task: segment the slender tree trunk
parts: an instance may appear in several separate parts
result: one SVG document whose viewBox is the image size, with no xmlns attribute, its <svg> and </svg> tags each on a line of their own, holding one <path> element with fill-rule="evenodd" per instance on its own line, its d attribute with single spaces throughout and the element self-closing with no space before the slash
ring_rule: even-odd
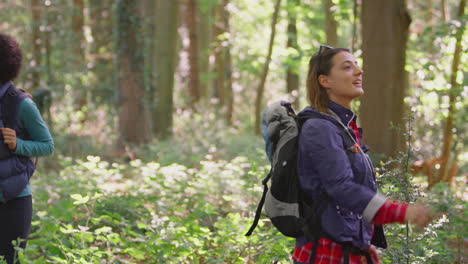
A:
<svg viewBox="0 0 468 264">
<path fill-rule="evenodd" d="M 154 107 L 152 95 L 156 89 L 156 77 L 155 70 L 156 66 L 155 59 L 155 53 L 157 48 L 156 41 L 157 37 L 156 34 L 156 30 L 157 22 L 155 16 L 155 12 L 158 0 L 141 0 L 140 7 L 140 12 L 142 20 L 142 37 L 143 41 L 144 67 L 144 83 L 146 95 L 144 101 L 150 111 L 153 112 L 152 109 Z M 154 130 L 152 126 L 152 122 L 150 122 L 150 131 L 153 132 Z"/>
<path fill-rule="evenodd" d="M 215 9 L 215 23 L 213 29 L 215 38 L 214 45 L 214 52 L 215 64 L 216 78 L 214 81 L 214 95 L 219 101 L 220 108 L 225 112 L 225 118 L 228 124 L 230 124 L 232 120 L 233 108 L 233 99 L 231 66 L 232 62 L 231 61 L 230 44 L 229 33 L 230 29 L 229 20 L 230 15 L 227 7 L 230 0 L 224 0 L 218 4 Z"/>
<path fill-rule="evenodd" d="M 225 67 L 224 76 L 224 85 L 226 100 L 225 98 L 226 110 L 226 120 L 229 125 L 233 122 L 232 121 L 234 102 L 232 84 L 232 63 L 230 47 L 231 47 L 230 43 L 231 43 L 230 39 L 227 39 L 227 45 L 224 46 Z M 230 14 L 227 9 L 228 3 L 229 5 L 229 0 L 224 0 L 223 16 L 223 21 L 225 32 L 228 33 L 230 32 Z"/>
<path fill-rule="evenodd" d="M 32 90 L 39 88 L 40 84 L 40 79 L 41 57 L 41 47 L 42 39 L 40 31 L 41 21 L 41 9 L 42 9 L 40 0 L 31 0 L 31 7 L 32 15 L 31 19 L 32 25 L 32 48 L 33 60 L 31 64 L 33 65 L 32 70 Z"/>
<path fill-rule="evenodd" d="M 271 33 L 269 42 L 268 51 L 266 59 L 259 84 L 257 88 L 257 93 L 255 105 L 255 133 L 259 134 L 260 132 L 261 112 L 263 96 L 264 92 L 265 84 L 269 69 L 269 65 L 270 63 L 273 50 L 273 46 L 276 33 L 276 26 L 278 19 L 281 1 L 282 0 L 276 0 L 276 3 L 274 9 L 271 26 Z"/>
<path fill-rule="evenodd" d="M 83 72 L 86 70 L 85 65 L 85 52 L 84 47 L 85 43 L 84 38 L 84 0 L 73 0 L 72 28 L 72 42 L 71 46 L 72 52 L 72 57 L 70 61 L 72 71 L 76 73 L 77 72 Z M 88 103 L 87 99 L 89 91 L 85 89 L 76 89 L 73 92 L 76 110 L 82 109 Z M 78 87 L 82 87 L 80 78 L 76 78 L 75 80 Z M 83 123 L 86 117 L 81 120 Z"/>
<path fill-rule="evenodd" d="M 226 73 L 227 74 L 226 79 L 226 106 L 227 104 L 226 113 L 226 120 L 228 125 L 231 125 L 233 120 L 234 108 L 234 95 L 232 87 L 232 60 L 230 48 L 228 47 L 226 51 L 226 62 L 228 69 Z"/>
<path fill-rule="evenodd" d="M 45 31 L 44 32 L 44 38 L 45 58 L 45 64 L 46 68 L 47 82 L 48 86 L 51 86 L 55 84 L 54 78 L 52 72 L 51 60 L 51 56 L 53 51 L 51 45 L 52 34 L 52 30 L 50 27 L 46 27 Z M 48 26 L 51 20 L 52 20 L 48 10 L 46 9 L 45 13 L 46 13 L 46 23 Z"/>
<path fill-rule="evenodd" d="M 445 0 L 441 0 L 441 6 L 440 10 L 441 8 L 442 20 L 443 22 L 447 22 L 447 17 L 446 6 L 446 2 Z"/>
<path fill-rule="evenodd" d="M 118 0 L 116 9 L 117 13 L 117 40 L 118 78 L 119 103 L 118 107 L 120 136 L 122 146 L 126 143 L 143 143 L 149 141 L 149 134 L 148 117 L 144 102 L 145 93 L 143 75 L 143 67 L 144 63 L 142 54 L 143 48 L 142 38 L 140 34 L 141 26 L 141 21 L 138 8 L 140 1 L 134 0 Z"/>
<path fill-rule="evenodd" d="M 359 5 L 357 0 L 353 0 L 353 28 L 351 46 L 351 51 L 355 51 L 357 47 L 357 34 L 358 30 L 357 29 L 358 23 L 357 21 L 359 16 L 358 13 L 358 7 Z"/>
<path fill-rule="evenodd" d="M 210 63 L 209 59 L 211 51 L 211 46 L 213 38 L 214 13 L 216 2 L 215 0 L 205 0 L 203 5 L 199 5 L 199 14 L 200 14 L 198 26 L 199 37 L 200 59 L 200 94 L 201 98 L 206 99 L 212 86 L 211 84 L 210 69 Z"/>
<path fill-rule="evenodd" d="M 436 37 L 435 30 L 434 25 L 435 27 L 434 14 L 433 16 L 434 9 L 434 5 L 433 0 L 427 0 L 427 9 L 426 7 L 427 13 L 427 27 L 429 27 L 429 32 L 430 44 L 428 48 L 428 53 L 430 54 L 434 54 L 437 52 L 436 48 L 437 47 L 433 45 L 433 43 Z"/>
<path fill-rule="evenodd" d="M 326 35 L 327 41 L 326 39 L 327 45 L 329 45 L 335 47 L 338 45 L 337 25 L 337 21 L 335 20 L 332 8 L 333 6 L 333 1 L 331 0 L 323 0 L 323 3 L 325 15 L 325 27 Z"/>
<path fill-rule="evenodd" d="M 72 30 L 74 34 L 73 37 L 73 45 L 74 63 L 81 65 L 84 63 L 84 50 L 83 46 L 84 42 L 84 0 L 73 0 L 73 5 L 72 26 Z"/>
<path fill-rule="evenodd" d="M 361 105 L 361 115 L 363 127 L 367 130 L 365 140 L 376 154 L 394 155 L 397 150 L 402 150 L 403 146 L 404 112 L 404 96 L 407 85 L 407 76 L 404 70 L 406 55 L 406 46 L 411 19 L 406 9 L 406 4 L 404 0 L 364 0 L 362 5 L 363 67 L 366 74 L 363 80 L 364 94 Z M 398 126 L 401 130 L 391 129 L 392 125 Z"/>
<path fill-rule="evenodd" d="M 224 19 L 223 16 L 225 15 L 224 9 L 225 7 L 223 2 L 219 2 L 215 9 L 215 22 L 213 26 L 213 31 L 215 40 L 214 43 L 214 51 L 215 67 L 216 77 L 214 81 L 214 97 L 218 99 L 220 107 L 223 107 L 225 104 L 225 99 L 226 95 L 225 90 L 225 60 L 223 43 L 226 41 L 222 38 L 225 31 Z"/>
<path fill-rule="evenodd" d="M 460 20 L 461 24 L 456 33 L 456 44 L 453 58 L 450 81 L 451 87 L 449 91 L 449 103 L 448 116 L 445 124 L 443 146 L 441 159 L 442 159 L 440 170 L 440 174 L 439 179 L 446 182 L 450 182 L 453 180 L 449 176 L 449 166 L 450 152 L 452 145 L 453 139 L 454 117 L 456 98 L 459 94 L 457 91 L 458 85 L 457 81 L 458 69 L 460 62 L 461 53 L 462 49 L 462 44 L 461 42 L 464 30 L 465 20 L 463 19 L 466 0 L 461 0 L 458 13 L 458 19 Z M 453 157 L 454 161 L 457 157 Z"/>
<path fill-rule="evenodd" d="M 154 134 L 163 139 L 171 136 L 172 132 L 173 115 L 173 99 L 174 77 L 176 67 L 177 49 L 177 42 L 179 19 L 179 10 L 180 0 L 174 0 L 170 1 L 162 0 L 158 0 L 156 4 L 155 15 L 156 13 L 156 45 L 154 61 L 154 71 L 156 75 L 156 90 L 151 94 L 153 104 L 152 113 L 152 125 Z"/>
<path fill-rule="evenodd" d="M 216 6 L 215 24 L 213 28 L 214 35 L 216 39 L 214 43 L 214 50 L 215 64 L 216 78 L 214 84 L 215 88 L 214 95 L 219 101 L 220 106 L 230 108 L 229 103 L 230 99 L 229 98 L 232 93 L 231 76 L 231 70 L 230 55 L 230 40 L 227 34 L 229 33 L 229 13 L 227 10 L 228 0 L 224 0 Z"/>
<path fill-rule="evenodd" d="M 287 92 L 292 95 L 294 101 L 293 103 L 296 109 L 300 108 L 299 107 L 299 82 L 298 65 L 300 61 L 300 57 L 295 53 L 293 60 L 293 64 L 289 65 L 287 70 L 286 79 Z M 297 51 L 299 50 L 298 43 L 298 36 L 296 23 L 297 19 L 297 16 L 295 8 L 300 5 L 300 0 L 289 0 L 288 4 L 288 23 L 287 34 L 288 32 L 287 47 L 289 49 L 293 49 Z"/>
<path fill-rule="evenodd" d="M 190 42 L 189 47 L 189 63 L 190 67 L 189 78 L 189 93 L 191 97 L 191 102 L 192 106 L 200 100 L 201 96 L 200 90 L 199 55 L 198 15 L 198 5 L 197 0 L 187 0 L 187 11 L 186 15 L 187 23 L 186 23 L 189 33 L 189 38 Z"/>
</svg>

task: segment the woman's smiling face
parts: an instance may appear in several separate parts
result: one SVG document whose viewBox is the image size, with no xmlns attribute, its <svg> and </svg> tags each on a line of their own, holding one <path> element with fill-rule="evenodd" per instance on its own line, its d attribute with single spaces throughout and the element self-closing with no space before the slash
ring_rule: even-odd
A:
<svg viewBox="0 0 468 264">
<path fill-rule="evenodd" d="M 343 51 L 335 55 L 332 59 L 333 65 L 328 75 L 319 75 L 319 82 L 326 89 L 330 100 L 343 105 L 349 105 L 352 100 L 364 94 L 364 91 L 362 87 L 362 69 L 357 64 L 357 62 L 353 55 L 347 52 Z"/>
</svg>

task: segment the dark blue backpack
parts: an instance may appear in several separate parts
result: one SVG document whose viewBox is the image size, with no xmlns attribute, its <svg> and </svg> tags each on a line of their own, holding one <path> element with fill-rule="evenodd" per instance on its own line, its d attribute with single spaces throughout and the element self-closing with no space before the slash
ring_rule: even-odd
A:
<svg viewBox="0 0 468 264">
<path fill-rule="evenodd" d="M 23 90 L 16 89 L 13 85 L 10 85 L 5 93 L 1 99 L 0 97 L 0 128 L 5 128 L 3 127 L 14 129 L 16 130 L 15 124 L 17 123 L 18 115 L 18 111 L 19 105 L 21 101 L 27 98 L 31 98 L 33 97 Z M 11 152 L 8 148 L 6 144 L 3 143 L 3 136 L 0 132 L 0 160 L 7 158 L 11 156 Z M 28 138 L 28 136 L 18 135 Z"/>
</svg>

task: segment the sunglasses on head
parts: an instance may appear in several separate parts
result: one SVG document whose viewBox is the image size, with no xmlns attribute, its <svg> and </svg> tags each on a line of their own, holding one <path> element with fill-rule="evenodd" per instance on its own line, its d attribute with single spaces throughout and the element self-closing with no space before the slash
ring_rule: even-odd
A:
<svg viewBox="0 0 468 264">
<path fill-rule="evenodd" d="M 320 66 L 321 66 L 320 62 L 322 54 L 325 50 L 328 50 L 333 49 L 335 48 L 330 46 L 324 45 L 320 45 L 319 51 L 317 57 L 317 78 L 322 72 Z"/>
</svg>

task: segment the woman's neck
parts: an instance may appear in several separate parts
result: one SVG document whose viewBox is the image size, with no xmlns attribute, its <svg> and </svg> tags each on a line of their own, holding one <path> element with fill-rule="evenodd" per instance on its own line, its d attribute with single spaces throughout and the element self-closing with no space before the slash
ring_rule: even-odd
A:
<svg viewBox="0 0 468 264">
<path fill-rule="evenodd" d="M 348 99 L 342 98 L 330 98 L 330 100 L 350 110 L 351 110 L 351 101 L 353 101 Z"/>
</svg>

